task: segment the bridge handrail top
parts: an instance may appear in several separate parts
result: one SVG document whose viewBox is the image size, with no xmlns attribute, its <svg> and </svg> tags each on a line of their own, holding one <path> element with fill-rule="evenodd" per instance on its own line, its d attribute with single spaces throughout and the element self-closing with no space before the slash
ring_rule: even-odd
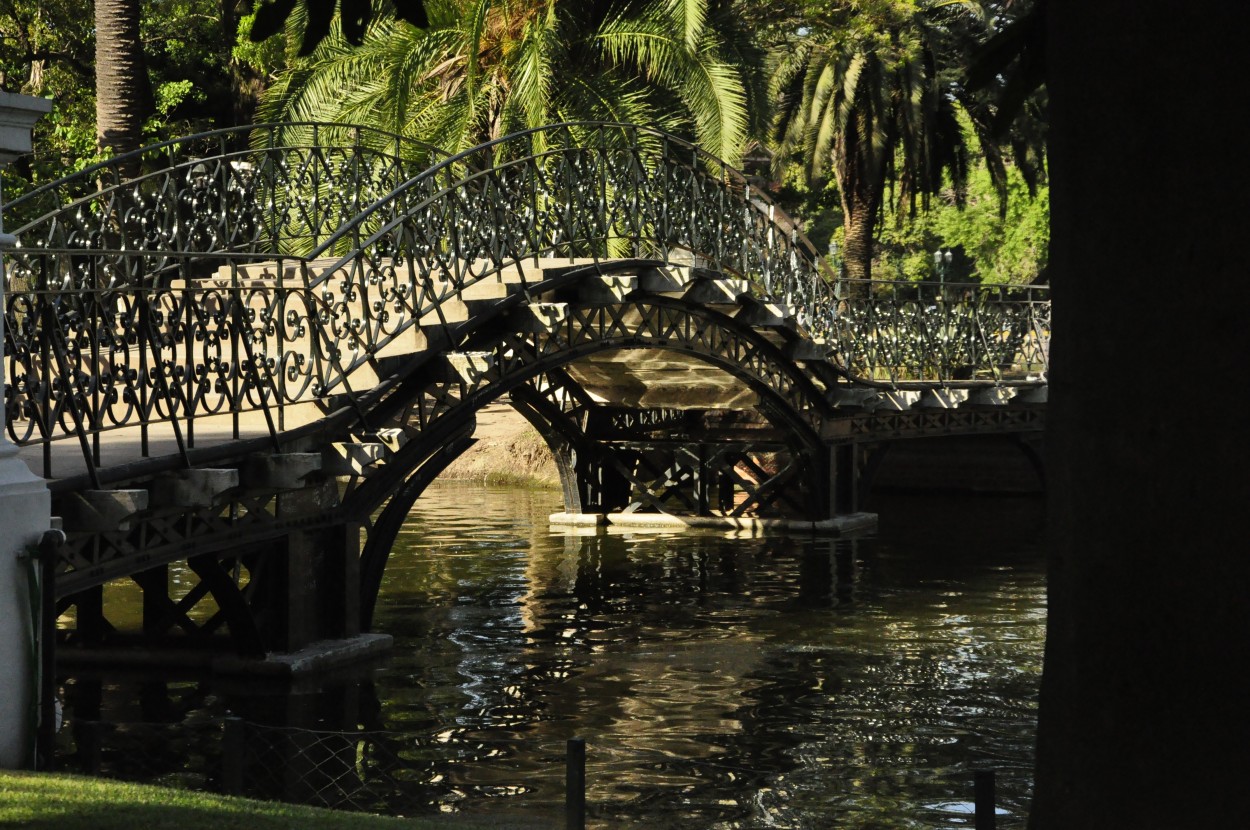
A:
<svg viewBox="0 0 1250 830">
<path fill-rule="evenodd" d="M 1004 291 L 1025 291 L 1047 294 L 1050 290 L 1049 284 L 1017 283 L 993 283 L 970 281 L 947 281 L 940 283 L 935 282 L 876 278 L 867 279 L 857 278 L 839 278 L 837 282 L 839 287 L 848 286 L 862 286 L 932 292 L 977 291 L 982 292 L 999 290 Z M 864 299 L 871 299 L 871 295 L 867 295 Z"/>
<path fill-rule="evenodd" d="M 11 200 L 6 200 L 0 209 L 6 213 L 44 194 L 65 186 L 70 181 L 89 178 L 101 171 L 169 147 L 217 137 L 264 132 L 274 135 L 289 128 L 341 129 L 377 135 L 444 156 L 449 154 L 437 146 L 412 138 L 371 126 L 340 122 L 292 121 L 288 122 L 268 122 L 219 128 L 165 140 L 97 162 L 72 174 L 41 185 Z M 163 171 L 155 171 L 93 193 L 86 197 L 61 205 L 12 232 L 16 233 L 78 203 L 98 197 L 99 193 L 145 179 Z M 250 154 L 270 149 L 277 149 L 288 145 L 254 146 L 250 141 L 246 147 L 224 154 L 224 157 Z M 165 169 L 175 169 L 202 161 L 212 156 L 198 159 L 189 159 Z M 314 147 L 320 145 L 310 144 L 290 146 L 294 147 Z"/>
</svg>

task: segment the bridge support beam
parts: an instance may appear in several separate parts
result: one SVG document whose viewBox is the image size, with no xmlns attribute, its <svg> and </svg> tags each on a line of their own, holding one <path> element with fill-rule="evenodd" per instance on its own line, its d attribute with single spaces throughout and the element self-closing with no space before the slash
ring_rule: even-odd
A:
<svg viewBox="0 0 1250 830">
<path fill-rule="evenodd" d="M 360 633 L 359 585 L 360 527 L 352 522 L 315 530 L 293 530 L 284 539 L 279 550 L 263 554 L 265 560 L 260 578 L 263 582 L 263 631 L 269 650 L 294 653 L 319 640 L 350 638 Z M 338 496 L 334 480 L 329 480 L 318 485 L 280 494 L 277 514 L 313 516 L 337 506 Z"/>
<path fill-rule="evenodd" d="M 830 485 L 831 509 L 833 514 L 841 515 L 859 512 L 860 503 L 859 446 L 854 443 L 844 443 L 829 448 L 828 468 Z"/>
</svg>

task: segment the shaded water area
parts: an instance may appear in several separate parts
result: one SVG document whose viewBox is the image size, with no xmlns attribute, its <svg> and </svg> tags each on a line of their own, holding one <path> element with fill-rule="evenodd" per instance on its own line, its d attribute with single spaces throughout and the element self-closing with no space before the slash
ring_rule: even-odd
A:
<svg viewBox="0 0 1250 830">
<path fill-rule="evenodd" d="M 387 790 L 405 796 L 402 807 L 383 795 L 374 808 L 396 812 L 457 812 L 499 817 L 499 826 L 558 827 L 564 791 L 563 751 L 568 737 L 586 738 L 590 826 L 700 828 L 970 828 L 973 768 L 997 769 L 1001 828 L 1024 827 L 1043 640 L 1045 591 L 1040 545 L 1041 503 L 1037 499 L 897 497 L 879 499 L 880 533 L 860 540 L 733 536 L 722 533 L 558 532 L 546 520 L 561 507 L 554 492 L 436 484 L 419 501 L 389 562 L 374 628 L 395 636 L 395 651 L 379 666 L 278 694 L 237 684 L 187 682 L 183 712 L 210 721 L 226 711 L 254 722 L 369 731 L 397 762 L 377 767 Z M 110 693 L 127 700 L 126 680 L 103 680 L 101 718 L 108 719 Z M 353 743 L 346 764 L 358 770 L 368 749 Z M 272 763 L 307 763 L 307 756 L 289 750 Z"/>
</svg>

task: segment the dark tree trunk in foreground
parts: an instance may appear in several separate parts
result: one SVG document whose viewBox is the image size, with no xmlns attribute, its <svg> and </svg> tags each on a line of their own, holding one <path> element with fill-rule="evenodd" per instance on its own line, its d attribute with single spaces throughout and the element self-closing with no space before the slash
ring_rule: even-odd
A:
<svg viewBox="0 0 1250 830">
<path fill-rule="evenodd" d="M 1250 648 L 1250 445 L 1245 387 L 1250 340 L 1250 189 L 1242 127 L 1246 105 L 1233 79 L 1242 77 L 1246 48 L 1243 5 L 1224 1 L 1190 8 L 1125 0 L 1092 3 L 1052 0 L 1048 12 L 1048 86 L 1051 103 L 1052 273 L 1054 325 L 1047 446 L 1052 488 L 1049 622 L 1040 716 L 1033 830 L 1250 828 L 1250 689 L 1245 678 Z"/>
<path fill-rule="evenodd" d="M 141 147 L 143 123 L 153 109 L 153 98 L 140 35 L 141 0 L 95 0 L 96 46 L 96 96 L 97 142 L 100 149 L 111 148 L 117 155 Z"/>
</svg>

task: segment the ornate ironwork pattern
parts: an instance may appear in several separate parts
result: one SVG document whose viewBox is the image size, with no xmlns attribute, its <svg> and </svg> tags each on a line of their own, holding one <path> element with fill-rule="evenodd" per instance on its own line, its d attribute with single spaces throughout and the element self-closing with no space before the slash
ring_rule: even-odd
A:
<svg viewBox="0 0 1250 830">
<path fill-rule="evenodd" d="M 194 444 L 196 419 L 216 414 L 265 413 L 274 434 L 282 429 L 284 407 L 344 394 L 354 399 L 353 374 L 389 352 L 409 353 L 421 327 L 448 326 L 450 303 L 483 280 L 518 274 L 528 290 L 537 260 L 556 256 L 583 262 L 642 256 L 697 275 L 701 269 L 739 278 L 748 293 L 786 307 L 806 334 L 829 350 L 849 378 L 872 384 L 953 384 L 984 377 L 1003 384 L 1029 383 L 1028 369 L 1045 366 L 1048 305 L 1041 290 L 971 289 L 957 301 L 925 298 L 915 286 L 849 287 L 840 298 L 814 250 L 789 221 L 739 175 L 680 139 L 644 128 L 611 124 L 565 124 L 519 133 L 434 163 L 438 152 L 377 131 L 338 125 L 277 125 L 215 132 L 154 146 L 33 192 L 5 207 L 22 245 L 11 257 L 6 297 L 7 429 L 17 444 L 76 437 L 97 461 L 101 434 L 122 427 L 172 425 L 182 449 Z"/>
<path fill-rule="evenodd" d="M 351 125 L 285 123 L 223 129 L 160 143 L 96 164 L 72 176 L 36 189 L 4 205 L 5 223 L 19 239 L 22 248 L 61 252 L 55 267 L 26 270 L 21 250 L 15 258 L 6 287 L 51 290 L 151 287 L 170 277 L 187 277 L 186 271 L 211 271 L 223 262 L 185 255 L 219 253 L 302 256 L 379 199 L 445 155 L 434 147 L 371 128 Z"/>
<path fill-rule="evenodd" d="M 915 384 L 957 386 L 967 381 L 990 380 L 998 384 L 1013 385 L 1044 381 L 1047 372 L 1050 331 L 1049 287 L 969 284 L 944 284 L 848 280 L 840 283 L 842 298 L 834 327 L 837 361 L 852 380 L 895 387 Z"/>
</svg>

